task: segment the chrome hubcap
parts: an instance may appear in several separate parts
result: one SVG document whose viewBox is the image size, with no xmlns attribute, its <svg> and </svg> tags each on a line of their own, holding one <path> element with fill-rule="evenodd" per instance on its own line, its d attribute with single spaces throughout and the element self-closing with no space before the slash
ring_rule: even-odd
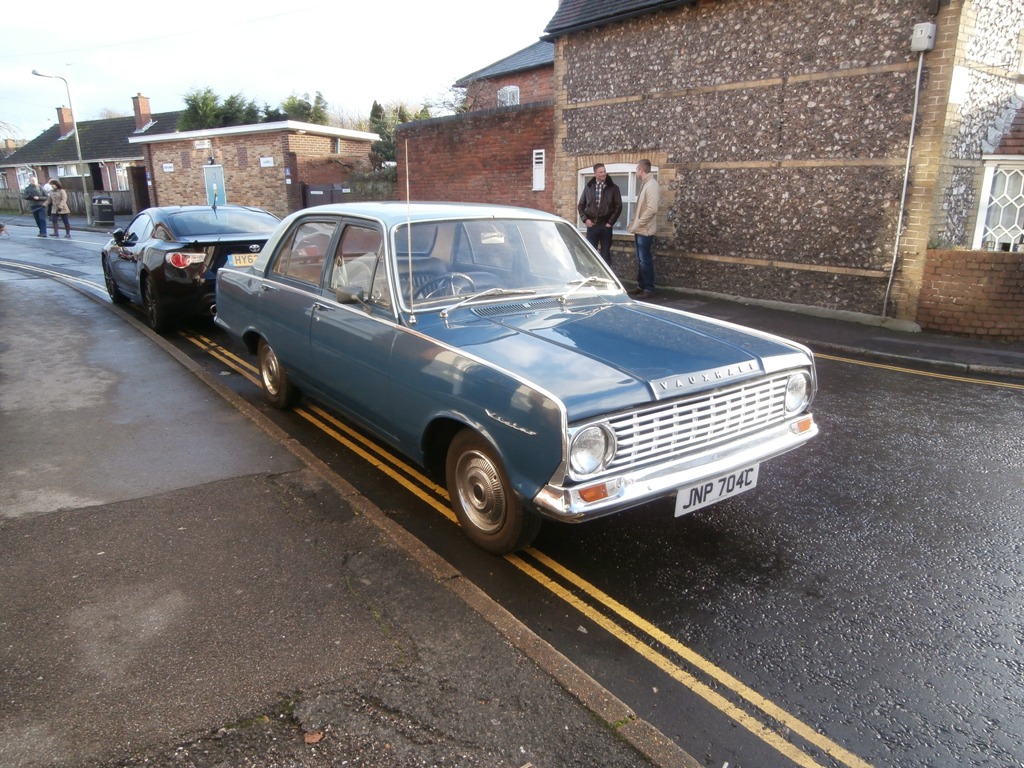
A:
<svg viewBox="0 0 1024 768">
<path fill-rule="evenodd" d="M 500 529 L 506 515 L 506 500 L 500 476 L 496 468 L 486 455 L 473 450 L 461 456 L 457 469 L 457 486 L 461 505 L 474 526 L 486 534 Z"/>
<path fill-rule="evenodd" d="M 262 369 L 262 374 L 264 385 L 269 393 L 276 395 L 278 391 L 279 364 L 273 350 L 268 347 L 264 350 Z"/>
</svg>

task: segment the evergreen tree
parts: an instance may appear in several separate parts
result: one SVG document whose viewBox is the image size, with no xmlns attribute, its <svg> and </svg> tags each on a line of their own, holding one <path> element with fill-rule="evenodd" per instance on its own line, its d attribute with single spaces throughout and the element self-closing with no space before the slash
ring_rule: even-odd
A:
<svg viewBox="0 0 1024 768">
<path fill-rule="evenodd" d="M 385 162 L 395 162 L 397 158 L 397 152 L 395 144 L 395 130 L 397 125 L 420 119 L 426 119 L 430 117 L 429 110 L 425 105 L 413 116 L 406 105 L 399 103 L 390 105 L 386 108 L 374 101 L 370 112 L 369 125 L 369 130 L 379 135 L 380 139 L 371 146 L 371 162 L 376 169 L 382 168 Z"/>
<path fill-rule="evenodd" d="M 281 110 L 286 115 L 287 119 L 315 124 L 324 125 L 328 124 L 328 110 L 326 101 L 320 92 L 316 92 L 314 100 L 311 104 L 308 93 L 301 96 L 294 94 L 290 96 L 281 103 Z"/>
<path fill-rule="evenodd" d="M 184 131 L 215 127 L 219 126 L 219 98 L 209 86 L 201 91 L 197 89 L 186 94 L 185 99 L 186 108 L 179 119 L 178 129 Z"/>
</svg>

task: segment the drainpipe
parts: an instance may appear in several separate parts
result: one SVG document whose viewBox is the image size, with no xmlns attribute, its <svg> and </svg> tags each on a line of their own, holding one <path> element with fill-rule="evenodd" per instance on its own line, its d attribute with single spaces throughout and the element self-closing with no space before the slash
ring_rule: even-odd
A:
<svg viewBox="0 0 1024 768">
<path fill-rule="evenodd" d="M 913 116 L 910 120 L 910 138 L 906 146 L 906 165 L 903 169 L 903 189 L 899 199 L 899 217 L 896 221 L 896 241 L 893 245 L 893 260 L 889 268 L 889 283 L 886 287 L 886 297 L 882 303 L 882 320 L 889 316 L 889 298 L 892 294 L 893 282 L 896 278 L 896 265 L 899 259 L 899 247 L 900 239 L 903 235 L 903 218 L 906 214 L 906 198 L 907 188 L 910 184 L 910 157 L 913 153 L 913 133 L 918 123 L 918 105 L 921 99 L 921 74 L 925 67 L 925 52 L 921 51 L 918 55 L 918 82 L 913 89 Z"/>
<path fill-rule="evenodd" d="M 883 322 L 889 315 L 889 298 L 892 294 L 893 282 L 896 278 L 896 266 L 899 260 L 899 248 L 900 240 L 903 236 L 903 220 L 906 215 L 906 200 L 907 190 L 910 184 L 910 159 L 913 154 L 913 135 L 918 125 L 918 113 L 921 102 L 921 78 L 925 68 L 925 52 L 935 48 L 935 24 L 927 22 L 913 26 L 913 34 L 910 39 L 910 51 L 918 51 L 918 79 L 913 87 L 913 114 L 910 120 L 910 137 L 906 145 L 906 164 L 903 169 L 903 188 L 899 202 L 899 217 L 896 221 L 896 241 L 893 245 L 893 259 L 889 269 L 889 283 L 886 287 L 886 296 L 882 303 L 882 316 Z"/>
</svg>

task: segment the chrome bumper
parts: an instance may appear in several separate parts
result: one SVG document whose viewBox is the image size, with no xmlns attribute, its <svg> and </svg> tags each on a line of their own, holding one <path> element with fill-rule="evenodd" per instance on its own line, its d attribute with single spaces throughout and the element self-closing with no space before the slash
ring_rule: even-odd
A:
<svg viewBox="0 0 1024 768">
<path fill-rule="evenodd" d="M 671 493 L 681 487 L 712 478 L 758 463 L 797 448 L 818 434 L 818 428 L 811 415 L 805 413 L 779 426 L 741 441 L 727 443 L 700 453 L 689 454 L 676 460 L 630 469 L 570 487 L 549 483 L 531 501 L 542 515 L 566 522 L 581 522 L 609 515 Z M 580 497 L 580 491 L 605 485 L 607 497 L 589 503 Z M 810 419 L 810 427 L 801 430 L 800 423 Z"/>
</svg>

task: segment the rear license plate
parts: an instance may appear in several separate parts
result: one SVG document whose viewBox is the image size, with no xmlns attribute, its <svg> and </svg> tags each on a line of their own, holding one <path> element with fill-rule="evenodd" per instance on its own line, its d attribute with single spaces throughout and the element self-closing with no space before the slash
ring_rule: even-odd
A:
<svg viewBox="0 0 1024 768">
<path fill-rule="evenodd" d="M 238 268 L 248 267 L 253 265 L 259 256 L 259 253 L 239 253 L 235 254 L 229 254 L 228 258 L 228 262 L 230 266 Z"/>
<path fill-rule="evenodd" d="M 681 516 L 752 489 L 757 485 L 759 464 L 718 477 L 680 488 L 677 492 L 675 511 L 675 516 Z"/>
</svg>

